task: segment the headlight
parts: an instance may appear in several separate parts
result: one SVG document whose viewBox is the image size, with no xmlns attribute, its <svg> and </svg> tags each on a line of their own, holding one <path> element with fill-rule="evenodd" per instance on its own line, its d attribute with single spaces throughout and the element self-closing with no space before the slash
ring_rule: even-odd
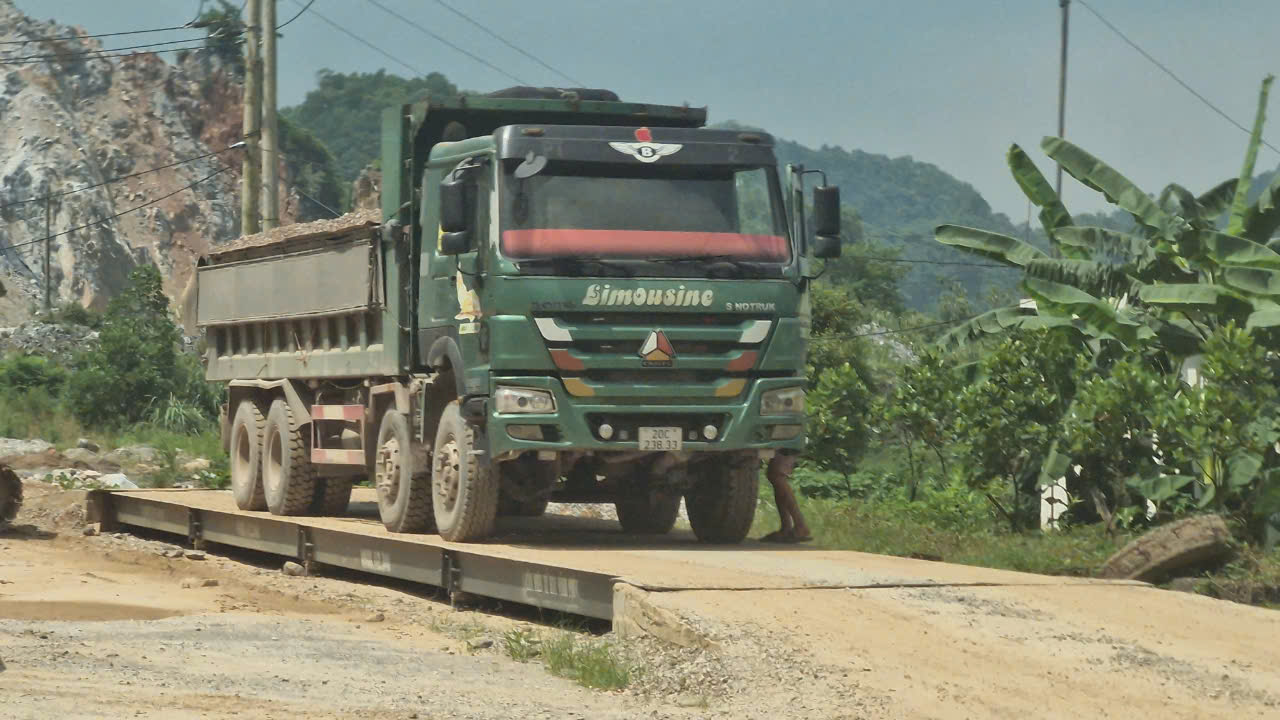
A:
<svg viewBox="0 0 1280 720">
<path fill-rule="evenodd" d="M 498 387 L 493 396 L 497 413 L 554 413 L 556 409 L 554 398 L 550 392 L 526 388 Z"/>
<path fill-rule="evenodd" d="M 792 387 L 766 391 L 761 395 L 760 411 L 761 415 L 777 415 L 803 413 L 805 409 L 805 395 L 803 387 Z"/>
</svg>

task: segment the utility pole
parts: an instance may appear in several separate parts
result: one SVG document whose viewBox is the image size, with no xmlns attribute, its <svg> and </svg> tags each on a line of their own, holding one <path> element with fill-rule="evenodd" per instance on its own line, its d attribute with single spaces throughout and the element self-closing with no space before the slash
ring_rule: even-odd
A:
<svg viewBox="0 0 1280 720">
<path fill-rule="evenodd" d="M 262 0 L 261 28 L 263 35 L 262 134 L 263 200 L 263 230 L 271 230 L 279 225 L 278 161 L 279 157 L 277 115 L 277 61 L 276 38 L 276 0 Z"/>
<path fill-rule="evenodd" d="M 52 238 L 51 225 L 52 203 L 52 191 L 46 193 L 45 231 L 43 275 L 44 289 L 44 310 L 47 317 L 52 311 L 51 287 L 50 283 L 51 271 L 51 246 Z"/>
<path fill-rule="evenodd" d="M 245 49 L 245 70 L 243 104 L 243 133 L 246 146 L 242 162 L 242 214 L 241 235 L 251 235 L 260 231 L 261 167 L 260 139 L 261 117 L 261 62 L 259 56 L 259 42 L 260 0 L 248 0 L 247 7 Z"/>
<path fill-rule="evenodd" d="M 1067 76 L 1069 11 L 1070 0 L 1059 0 L 1061 11 L 1061 45 L 1058 112 L 1058 138 L 1065 138 L 1065 107 Z M 1062 192 L 1062 179 L 1063 173 L 1062 166 L 1058 164 L 1056 174 L 1056 191 L 1060 200 Z"/>
</svg>

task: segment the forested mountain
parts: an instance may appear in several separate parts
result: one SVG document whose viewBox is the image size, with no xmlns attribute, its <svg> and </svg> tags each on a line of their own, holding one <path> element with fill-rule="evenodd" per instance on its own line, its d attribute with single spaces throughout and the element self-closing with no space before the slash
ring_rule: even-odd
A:
<svg viewBox="0 0 1280 720">
<path fill-rule="evenodd" d="M 289 120 L 309 130 L 328 147 L 336 159 L 338 171 L 343 182 L 349 185 L 366 165 L 374 162 L 380 151 L 381 113 L 390 106 L 418 101 L 431 94 L 445 95 L 456 94 L 459 90 L 440 73 L 432 73 L 425 77 L 407 79 L 381 70 L 374 73 L 340 73 L 325 69 L 317 73 L 317 87 L 309 92 L 300 105 L 281 109 L 281 114 Z"/>
</svg>

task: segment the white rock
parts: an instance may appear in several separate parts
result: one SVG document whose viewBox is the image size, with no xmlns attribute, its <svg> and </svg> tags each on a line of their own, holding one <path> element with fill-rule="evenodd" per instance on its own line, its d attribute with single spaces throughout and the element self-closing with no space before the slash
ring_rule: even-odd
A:
<svg viewBox="0 0 1280 720">
<path fill-rule="evenodd" d="M 98 482 L 104 487 L 115 489 L 138 489 L 139 486 L 131 481 L 123 474 L 116 473 L 114 474 L 104 475 L 98 478 Z"/>
</svg>

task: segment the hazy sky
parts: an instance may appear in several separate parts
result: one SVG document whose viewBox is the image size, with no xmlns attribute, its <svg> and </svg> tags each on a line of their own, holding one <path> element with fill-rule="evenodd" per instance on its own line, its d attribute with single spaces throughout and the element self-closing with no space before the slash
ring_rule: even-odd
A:
<svg viewBox="0 0 1280 720">
<path fill-rule="evenodd" d="M 1018 221 L 1025 217 L 1026 203 L 1005 170 L 1004 152 L 1012 141 L 1034 150 L 1047 175 L 1052 169 L 1037 147 L 1041 136 L 1056 132 L 1059 0 L 801 0 L 446 0 L 515 44 L 587 85 L 614 89 L 626 100 L 707 105 L 713 122 L 732 118 L 812 146 L 835 145 L 930 162 L 978 188 L 993 206 Z M 1132 50 L 1076 0 L 1072 4 L 1067 136 L 1115 166 L 1152 193 L 1176 179 L 1197 192 L 1238 173 L 1247 137 Z M 1087 0 L 1093 7 L 1238 122 L 1250 126 L 1262 75 L 1280 70 L 1280 3 L 1275 0 Z M 322 22 L 321 14 L 422 71 L 441 71 L 461 87 L 484 91 L 516 84 L 511 80 L 361 0 L 316 0 L 312 10 L 284 29 L 280 47 L 280 102 L 293 105 L 313 86 L 316 70 L 410 72 Z M 76 24 L 96 33 L 184 24 L 195 14 L 199 0 L 14 0 L 30 16 Z M 488 36 L 432 0 L 378 0 L 531 84 L 566 85 L 567 81 Z M 1067 205 L 1078 212 L 1102 207 L 1095 194 L 1068 181 Z M 183 37 L 189 33 L 105 38 L 108 48 Z M 306 0 L 278 0 L 279 23 L 296 14 Z M 1275 100 L 1268 139 L 1280 148 L 1280 100 Z M 1263 149 L 1259 169 L 1280 165 L 1280 154 Z"/>
</svg>

